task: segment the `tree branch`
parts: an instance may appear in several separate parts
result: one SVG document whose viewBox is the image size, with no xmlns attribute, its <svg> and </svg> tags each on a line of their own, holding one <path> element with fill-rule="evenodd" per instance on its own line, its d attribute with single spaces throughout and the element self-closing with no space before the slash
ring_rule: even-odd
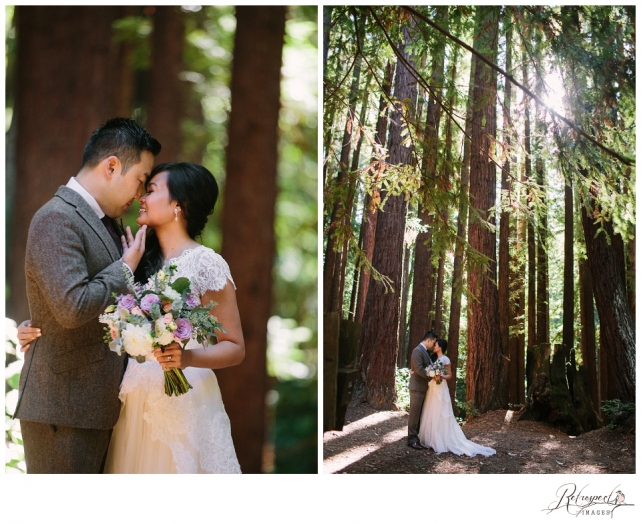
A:
<svg viewBox="0 0 641 524">
<path fill-rule="evenodd" d="M 538 97 L 532 92 L 520 83 L 512 76 L 459 39 L 444 29 L 439 26 L 427 17 L 408 6 L 401 6 L 402 8 L 421 20 L 476 56 L 493 69 L 498 72 L 524 92 L 532 99 L 566 124 L 591 143 L 617 159 L 624 164 L 630 166 L 635 164 L 635 160 L 625 157 L 613 150 L 602 144 L 592 137 L 571 121 L 559 114 L 553 109 L 549 107 Z"/>
</svg>

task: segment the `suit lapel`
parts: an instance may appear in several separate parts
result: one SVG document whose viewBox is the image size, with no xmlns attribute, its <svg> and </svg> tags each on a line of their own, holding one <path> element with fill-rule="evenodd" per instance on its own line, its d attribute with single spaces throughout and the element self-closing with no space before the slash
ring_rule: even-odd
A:
<svg viewBox="0 0 641 524">
<path fill-rule="evenodd" d="M 119 260 L 121 256 L 109 232 L 99 218 L 96 213 L 82 197 L 76 192 L 65 186 L 61 186 L 55 196 L 60 198 L 76 209 L 76 214 L 92 229 L 108 251 L 113 261 Z"/>
</svg>

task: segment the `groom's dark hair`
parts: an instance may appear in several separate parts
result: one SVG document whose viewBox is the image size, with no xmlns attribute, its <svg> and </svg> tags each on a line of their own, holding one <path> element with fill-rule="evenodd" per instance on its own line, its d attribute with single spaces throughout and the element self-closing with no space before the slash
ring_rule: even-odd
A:
<svg viewBox="0 0 641 524">
<path fill-rule="evenodd" d="M 438 338 L 437 334 L 430 330 L 426 333 L 425 334 L 421 340 L 422 341 L 428 339 L 438 339 Z"/>
<path fill-rule="evenodd" d="M 81 168 L 88 167 L 94 167 L 109 156 L 116 156 L 122 164 L 122 175 L 126 173 L 128 169 L 140 161 L 141 151 L 149 151 L 155 157 L 161 152 L 161 144 L 142 127 L 132 119 L 117 117 L 109 120 L 95 130 L 92 134 L 84 149 Z"/>
</svg>

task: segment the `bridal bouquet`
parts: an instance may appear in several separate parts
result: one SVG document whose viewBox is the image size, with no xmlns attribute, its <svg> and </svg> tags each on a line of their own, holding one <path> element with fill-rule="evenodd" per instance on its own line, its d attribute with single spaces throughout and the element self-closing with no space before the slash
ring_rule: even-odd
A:
<svg viewBox="0 0 641 524">
<path fill-rule="evenodd" d="M 427 373 L 429 377 L 435 378 L 437 384 L 441 384 L 442 380 L 442 376 L 446 375 L 446 371 L 445 367 L 441 361 L 437 359 L 434 363 L 430 364 L 427 368 Z"/>
<path fill-rule="evenodd" d="M 105 325 L 105 340 L 111 350 L 120 354 L 122 350 L 142 364 L 157 347 L 161 349 L 175 341 L 183 347 L 193 337 L 200 343 L 215 343 L 216 331 L 226 333 L 217 319 L 210 315 L 210 310 L 218 304 L 211 302 L 207 305 L 201 305 L 198 297 L 191 292 L 191 283 L 187 277 L 173 278 L 176 268 L 175 264 L 170 263 L 149 279 L 145 286 L 134 283 L 129 273 L 125 270 L 130 293 L 125 295 L 113 295 L 117 303 L 109 306 L 99 318 Z M 166 394 L 179 396 L 187 392 L 191 387 L 180 369 L 172 368 L 164 372 Z"/>
</svg>

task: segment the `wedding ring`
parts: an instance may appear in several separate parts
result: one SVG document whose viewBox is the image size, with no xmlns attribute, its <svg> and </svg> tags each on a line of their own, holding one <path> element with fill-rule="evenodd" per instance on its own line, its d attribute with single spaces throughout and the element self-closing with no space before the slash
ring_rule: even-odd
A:
<svg viewBox="0 0 641 524">
<path fill-rule="evenodd" d="M 172 358 L 171 354 L 168 358 L 169 362 L 170 360 L 171 362 Z"/>
</svg>

